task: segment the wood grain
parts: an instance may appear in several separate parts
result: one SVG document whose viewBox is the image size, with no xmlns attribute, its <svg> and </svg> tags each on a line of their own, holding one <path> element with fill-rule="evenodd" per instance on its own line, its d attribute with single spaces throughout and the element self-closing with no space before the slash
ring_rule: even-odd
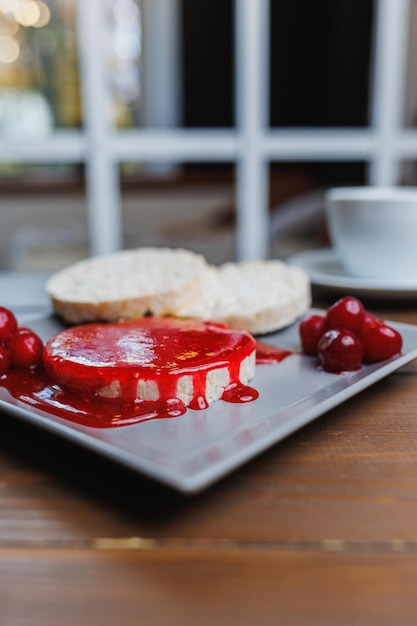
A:
<svg viewBox="0 0 417 626">
<path fill-rule="evenodd" d="M 417 572 L 417 555 L 375 553 L 333 553 L 262 551 L 197 549 L 187 550 L 183 547 L 175 550 L 111 552 L 72 550 L 67 552 L 60 550 L 41 551 L 11 550 L 2 553 L 0 567 L 0 599 L 3 625 L 28 624 L 35 626 L 47 624 L 73 625 L 78 624 L 124 625 L 145 623 L 151 626 L 162 624 L 255 624 L 272 625 L 281 623 L 303 625 L 397 624 L 406 625 L 415 623 L 415 583 Z"/>
</svg>

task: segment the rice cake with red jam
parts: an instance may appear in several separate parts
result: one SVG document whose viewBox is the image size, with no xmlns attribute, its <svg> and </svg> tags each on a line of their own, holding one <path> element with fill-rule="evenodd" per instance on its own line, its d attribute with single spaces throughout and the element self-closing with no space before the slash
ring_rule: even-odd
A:
<svg viewBox="0 0 417 626">
<path fill-rule="evenodd" d="M 58 385 L 65 391 L 83 398 L 114 400 L 124 404 L 145 404 L 159 416 L 179 415 L 185 412 L 186 408 L 201 409 L 207 408 L 212 402 L 221 398 L 230 402 L 246 402 L 257 398 L 257 390 L 247 386 L 247 382 L 254 376 L 256 359 L 256 341 L 248 332 L 228 329 L 225 325 L 199 320 L 181 320 L 173 318 L 146 317 L 140 319 L 123 321 L 115 323 L 91 323 L 70 327 L 50 339 L 45 345 L 43 358 L 45 370 L 54 384 Z"/>
</svg>

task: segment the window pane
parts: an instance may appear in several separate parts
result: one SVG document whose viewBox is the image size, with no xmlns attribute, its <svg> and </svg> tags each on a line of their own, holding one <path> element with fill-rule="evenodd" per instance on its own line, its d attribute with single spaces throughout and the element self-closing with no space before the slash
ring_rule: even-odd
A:
<svg viewBox="0 0 417 626">
<path fill-rule="evenodd" d="M 113 103 L 113 122 L 116 127 L 121 128 L 138 126 L 142 124 L 143 117 L 142 94 L 143 89 L 142 80 L 142 6 L 140 0 L 107 0 L 107 24 L 109 43 L 107 50 L 108 72 Z"/>
<path fill-rule="evenodd" d="M 37 166 L 31 165 L 25 173 L 24 180 L 17 178 L 15 185 L 2 183 L 0 206 L 0 270 L 48 271 L 57 269 L 86 256 L 88 252 L 87 212 L 84 188 L 81 182 L 77 185 L 73 183 L 65 185 L 58 169 L 52 170 L 50 165 Z M 63 163 L 60 167 L 64 170 L 67 166 Z"/>
<path fill-rule="evenodd" d="M 400 165 L 399 184 L 407 186 L 417 186 L 417 160 L 404 160 Z"/>
<path fill-rule="evenodd" d="M 229 127 L 234 125 L 234 100 L 233 96 L 234 84 L 234 16 L 232 0 L 215 1 L 211 0 L 182 0 L 183 56 L 183 119 L 185 127 Z"/>
<path fill-rule="evenodd" d="M 233 260 L 235 256 L 235 232 L 234 228 L 235 210 L 235 184 L 233 168 L 225 165 L 224 169 L 227 173 L 206 172 L 206 176 L 191 175 L 166 181 L 162 185 L 158 179 L 135 187 L 134 183 L 130 186 L 124 185 L 122 209 L 124 228 L 124 246 L 130 248 L 140 246 L 154 246 L 185 247 L 202 254 L 212 263 L 218 263 Z M 147 164 L 147 168 L 152 168 L 152 164 Z"/>
<path fill-rule="evenodd" d="M 412 128 L 416 126 L 417 120 L 417 66 L 416 62 L 417 48 L 417 0 L 412 0 L 410 3 L 409 28 L 408 41 L 408 55 L 406 71 L 406 94 L 404 110 L 403 114 L 404 118 L 403 122 L 405 127 Z"/>
<path fill-rule="evenodd" d="M 56 128 L 67 128 L 81 126 L 77 52 L 75 26 L 75 6 L 73 0 L 0 0 L 0 135 L 11 137 L 31 137 L 44 135 Z"/>
<path fill-rule="evenodd" d="M 46 135 L 55 129 L 78 128 L 83 126 L 78 59 L 76 0 L 0 0 L 0 135 L 11 137 L 32 137 Z M 141 99 L 140 84 L 141 28 L 141 14 L 139 0 L 108 0 L 106 12 L 109 44 L 106 48 L 110 83 L 113 99 L 113 117 L 115 125 L 119 127 L 133 126 L 140 122 Z"/>
<path fill-rule="evenodd" d="M 285 259 L 303 250 L 326 247 L 330 244 L 324 215 L 324 198 L 326 190 L 331 187 L 350 185 L 365 185 L 367 165 L 362 162 L 331 162 L 312 162 L 272 163 L 270 170 L 270 239 L 272 257 Z"/>
<path fill-rule="evenodd" d="M 271 126 L 315 127 L 326 126 L 364 126 L 368 124 L 368 99 L 373 7 L 373 0 L 362 0 L 356 3 L 349 0 L 321 0 L 317 2 L 302 0 L 295 2 L 281 2 L 270 0 L 271 14 L 270 26 L 271 52 Z"/>
</svg>

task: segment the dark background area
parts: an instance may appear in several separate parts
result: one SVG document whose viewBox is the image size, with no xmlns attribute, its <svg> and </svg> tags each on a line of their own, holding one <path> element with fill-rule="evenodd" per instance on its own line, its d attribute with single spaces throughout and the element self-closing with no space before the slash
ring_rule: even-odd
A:
<svg viewBox="0 0 417 626">
<path fill-rule="evenodd" d="M 340 126 L 355 127 L 367 125 L 373 8 L 373 0 L 322 0 L 315 2 L 308 0 L 297 0 L 290 2 L 270 0 L 270 116 L 271 126 L 324 127 Z M 233 0 L 183 0 L 183 62 L 184 126 L 189 127 L 229 127 L 234 125 L 233 97 L 234 81 Z"/>
<path fill-rule="evenodd" d="M 363 127 L 368 124 L 369 82 L 371 59 L 372 25 L 374 11 L 373 0 L 322 0 L 315 2 L 308 0 L 296 0 L 292 2 L 270 1 L 270 123 L 272 127 Z M 184 127 L 234 127 L 234 67 L 233 0 L 183 0 L 183 77 Z M 365 175 L 365 166 L 361 163 L 298 163 L 294 164 L 272 164 L 272 171 L 284 173 L 295 168 L 317 180 L 317 184 L 338 183 L 362 183 Z M 203 169 L 208 164 L 187 164 L 188 171 Z M 225 164 L 216 167 L 222 170 L 231 166 Z"/>
</svg>

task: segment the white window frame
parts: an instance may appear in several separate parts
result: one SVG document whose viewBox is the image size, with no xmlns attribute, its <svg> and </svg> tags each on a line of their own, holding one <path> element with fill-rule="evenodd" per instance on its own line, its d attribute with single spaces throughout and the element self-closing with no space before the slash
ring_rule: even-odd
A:
<svg viewBox="0 0 417 626">
<path fill-rule="evenodd" d="M 77 0 L 81 79 L 84 115 L 84 130 L 55 131 L 50 137 L 29 143 L 16 140 L 3 140 L 0 144 L 0 162 L 84 162 L 86 166 L 88 224 L 91 255 L 105 254 L 123 248 L 123 232 L 119 167 L 121 161 L 135 160 L 165 163 L 187 161 L 226 161 L 236 163 L 237 255 L 240 260 L 269 257 L 268 167 L 271 161 L 365 161 L 368 165 L 367 182 L 372 185 L 394 185 L 398 183 L 399 169 L 402 159 L 417 159 L 417 130 L 403 128 L 402 117 L 404 102 L 408 21 L 411 0 L 376 0 L 376 14 L 373 44 L 373 69 L 371 81 L 372 106 L 370 127 L 355 129 L 336 128 L 304 129 L 291 128 L 277 129 L 268 127 L 267 106 L 269 98 L 268 69 L 268 0 L 235 0 L 236 56 L 236 127 L 231 129 L 194 130 L 178 128 L 146 128 L 118 131 L 111 126 L 111 95 L 107 79 L 105 5 L 103 0 Z M 175 0 L 157 0 L 169 3 L 171 12 Z"/>
</svg>

